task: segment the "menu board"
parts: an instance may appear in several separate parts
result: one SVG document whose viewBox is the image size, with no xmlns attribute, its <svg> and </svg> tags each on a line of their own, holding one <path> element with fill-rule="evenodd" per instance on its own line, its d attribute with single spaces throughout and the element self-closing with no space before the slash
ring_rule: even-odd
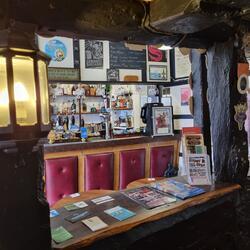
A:
<svg viewBox="0 0 250 250">
<path fill-rule="evenodd" d="M 110 57 L 110 68 L 117 69 L 140 69 L 144 71 L 146 71 L 146 51 L 145 49 L 141 50 L 132 50 L 126 47 L 124 43 L 125 42 L 111 42 L 109 43 L 110 49 L 109 47 Z"/>
</svg>

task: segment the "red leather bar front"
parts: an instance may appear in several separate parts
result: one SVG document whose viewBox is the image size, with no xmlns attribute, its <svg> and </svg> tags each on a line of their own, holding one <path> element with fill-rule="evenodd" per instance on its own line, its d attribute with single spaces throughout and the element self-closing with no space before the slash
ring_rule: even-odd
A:
<svg viewBox="0 0 250 250">
<path fill-rule="evenodd" d="M 146 153 L 145 149 L 138 149 L 134 150 L 129 150 L 120 152 L 120 186 L 119 184 L 120 189 L 124 189 L 131 182 L 135 180 L 140 179 L 145 177 L 145 153 Z"/>
<path fill-rule="evenodd" d="M 106 189 L 111 190 L 113 189 L 114 181 L 114 158 L 113 153 L 105 153 L 101 154 L 96 154 L 86 155 L 85 158 L 85 190 L 98 189 Z"/>
<path fill-rule="evenodd" d="M 59 158 L 46 160 L 45 163 L 46 193 L 47 199 L 51 207 L 56 201 L 57 201 L 66 196 L 70 194 L 78 192 L 78 161 L 77 157 L 69 157 L 65 158 Z"/>
</svg>

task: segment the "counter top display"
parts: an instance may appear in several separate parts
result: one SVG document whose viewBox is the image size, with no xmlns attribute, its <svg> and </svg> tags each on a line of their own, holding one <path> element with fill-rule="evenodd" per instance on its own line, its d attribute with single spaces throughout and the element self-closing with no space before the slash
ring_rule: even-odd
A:
<svg viewBox="0 0 250 250">
<path fill-rule="evenodd" d="M 45 144 L 44 147 L 44 153 L 50 153 L 61 152 L 79 150 L 91 149 L 107 147 L 112 147 L 126 145 L 131 145 L 147 143 L 160 142 L 175 140 L 179 140 L 180 136 L 178 135 L 174 135 L 176 136 L 167 136 L 155 137 L 143 136 L 131 137 L 119 138 L 111 139 L 107 140 L 103 139 L 98 140 L 89 142 L 75 142 L 63 143 Z"/>
<path fill-rule="evenodd" d="M 183 200 L 178 199 L 174 202 L 149 210 L 140 205 L 122 194 L 122 192 L 100 192 L 101 198 L 95 199 L 98 193 L 91 194 L 87 196 L 82 193 L 76 198 L 66 198 L 54 206 L 59 215 L 51 219 L 51 225 L 52 229 L 62 227 L 70 233 L 72 238 L 58 244 L 52 242 L 53 249 L 85 249 L 84 247 L 94 244 L 92 249 L 125 249 L 136 241 L 142 239 L 147 236 L 172 227 L 176 224 L 187 220 L 193 216 L 209 210 L 225 202 L 233 202 L 237 196 L 240 186 L 237 184 L 224 184 L 219 185 L 203 186 L 205 193 Z M 67 211 L 64 206 L 70 203 L 78 203 L 83 200 L 87 206 L 77 212 L 87 211 L 89 214 L 83 219 L 85 220 L 97 217 L 107 225 L 104 228 L 97 231 L 93 232 L 83 224 L 80 220 L 74 223 L 71 223 L 64 219 L 75 211 Z M 134 216 L 127 216 L 127 218 L 121 221 L 118 220 L 109 215 L 106 211 L 110 211 L 113 208 L 119 209 L 119 215 L 124 214 L 124 216 L 130 211 Z M 176 177 L 177 180 L 186 183 L 184 177 Z M 103 199 L 103 203 L 98 204 L 93 201 Z"/>
</svg>

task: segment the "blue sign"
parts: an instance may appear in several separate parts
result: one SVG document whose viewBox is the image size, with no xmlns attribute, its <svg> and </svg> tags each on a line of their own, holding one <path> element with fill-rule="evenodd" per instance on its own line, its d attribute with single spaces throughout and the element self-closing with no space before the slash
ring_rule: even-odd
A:
<svg viewBox="0 0 250 250">
<path fill-rule="evenodd" d="M 60 62 L 64 60 L 66 58 L 67 54 L 67 49 L 64 43 L 59 40 L 55 39 L 48 41 L 45 46 L 45 53 L 49 55 L 53 61 Z"/>
</svg>

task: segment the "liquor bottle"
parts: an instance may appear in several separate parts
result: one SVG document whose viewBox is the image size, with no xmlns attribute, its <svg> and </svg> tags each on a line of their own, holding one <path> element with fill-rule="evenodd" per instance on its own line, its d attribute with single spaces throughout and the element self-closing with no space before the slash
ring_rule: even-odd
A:
<svg viewBox="0 0 250 250">
<path fill-rule="evenodd" d="M 74 98 L 71 106 L 71 113 L 74 114 L 76 113 L 76 104 Z"/>
</svg>

